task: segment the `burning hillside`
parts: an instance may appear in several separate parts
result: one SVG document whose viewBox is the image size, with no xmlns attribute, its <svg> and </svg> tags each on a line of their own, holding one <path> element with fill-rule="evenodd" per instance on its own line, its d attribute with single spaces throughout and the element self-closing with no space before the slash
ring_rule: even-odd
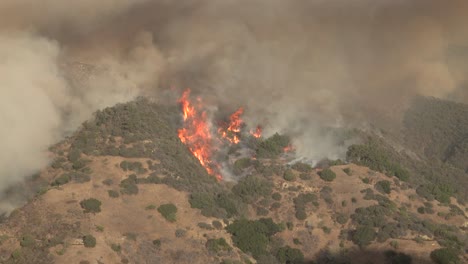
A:
<svg viewBox="0 0 468 264">
<path fill-rule="evenodd" d="M 229 147 L 240 145 L 243 138 L 252 137 L 258 139 L 262 137 L 262 130 L 259 125 L 253 130 L 248 130 L 244 129 L 246 126 L 242 119 L 244 108 L 240 107 L 237 111 L 230 115 L 228 121 L 213 122 L 208 114 L 202 99 L 198 97 L 195 101 L 191 100 L 190 95 L 191 91 L 188 88 L 181 96 L 178 101 L 182 109 L 183 127 L 178 130 L 178 135 L 181 141 L 188 147 L 191 152 L 199 161 L 209 174 L 215 176 L 219 181 L 223 178 L 221 172 L 222 165 L 217 161 L 216 157 L 222 149 Z M 284 149 L 284 152 L 290 151 L 291 145 Z M 212 124 L 218 124 L 217 128 Z"/>
</svg>

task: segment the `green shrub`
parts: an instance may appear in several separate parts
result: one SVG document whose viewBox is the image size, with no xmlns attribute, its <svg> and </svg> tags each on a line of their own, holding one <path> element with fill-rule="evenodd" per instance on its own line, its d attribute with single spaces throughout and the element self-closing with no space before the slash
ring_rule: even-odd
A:
<svg viewBox="0 0 468 264">
<path fill-rule="evenodd" d="M 257 146 L 256 153 L 258 158 L 275 158 L 285 151 L 283 149 L 288 146 L 290 145 L 290 141 L 289 137 L 280 135 L 277 133 L 272 136 L 260 142 Z"/>
<path fill-rule="evenodd" d="M 84 235 L 82 239 L 85 247 L 90 248 L 94 248 L 96 245 L 96 238 L 94 236 L 90 235 Z"/>
<path fill-rule="evenodd" d="M 282 199 L 282 195 L 280 193 L 276 192 L 272 194 L 272 199 L 276 201 L 280 201 Z"/>
<path fill-rule="evenodd" d="M 85 213 L 97 213 L 101 212 L 101 207 L 100 209 L 101 204 L 102 203 L 98 200 L 94 198 L 90 198 L 90 199 L 81 200 L 80 205 L 84 210 Z"/>
<path fill-rule="evenodd" d="M 219 230 L 223 228 L 223 226 L 221 222 L 216 220 L 215 219 L 212 223 L 213 227 L 214 227 Z"/>
<path fill-rule="evenodd" d="M 305 181 L 310 180 L 312 179 L 312 175 L 311 175 L 307 173 L 301 173 L 299 177 L 301 177 L 299 178 Z"/>
<path fill-rule="evenodd" d="M 304 256 L 302 252 L 298 249 L 289 247 L 290 246 L 286 246 L 278 249 L 278 251 L 276 255 L 276 257 L 280 263 L 295 264 L 303 264 L 304 262 Z"/>
<path fill-rule="evenodd" d="M 368 184 L 369 184 L 370 180 L 370 179 L 366 177 L 367 178 L 363 178 L 362 181 L 363 183 Z"/>
<path fill-rule="evenodd" d="M 344 168 L 343 171 L 344 172 L 349 176 L 353 175 L 352 174 L 352 172 L 350 168 Z"/>
<path fill-rule="evenodd" d="M 243 172 L 243 170 L 251 166 L 252 164 L 252 163 L 251 159 L 246 157 L 247 158 L 242 158 L 235 161 L 233 165 L 233 170 L 234 174 L 239 175 Z"/>
<path fill-rule="evenodd" d="M 252 203 L 261 197 L 265 197 L 271 194 L 273 186 L 271 182 L 263 178 L 256 176 L 249 175 L 240 180 L 232 189 L 232 192 L 237 195 L 246 203 Z"/>
<path fill-rule="evenodd" d="M 118 198 L 120 196 L 118 192 L 113 190 L 108 190 L 108 193 L 109 197 L 114 198 Z"/>
<path fill-rule="evenodd" d="M 116 252 L 120 252 L 121 250 L 121 246 L 118 244 L 111 244 L 111 249 Z"/>
<path fill-rule="evenodd" d="M 352 237 L 353 242 L 361 247 L 363 247 L 369 245 L 376 237 L 376 233 L 372 226 L 359 226 L 355 231 Z"/>
<path fill-rule="evenodd" d="M 347 223 L 348 219 L 348 216 L 342 213 L 339 213 L 338 215 L 337 213 L 336 220 L 338 223 L 343 225 Z"/>
<path fill-rule="evenodd" d="M 128 178 L 121 181 L 120 186 L 121 190 L 119 191 L 123 194 L 130 195 L 134 195 L 138 194 L 139 190 L 137 184 L 137 179 L 136 175 L 130 175 Z"/>
<path fill-rule="evenodd" d="M 58 186 L 63 185 L 67 183 L 71 180 L 70 176 L 67 174 L 62 174 L 61 176 L 56 179 L 55 180 L 51 185 L 54 186 Z"/>
<path fill-rule="evenodd" d="M 164 204 L 158 207 L 158 211 L 164 218 L 170 222 L 175 222 L 176 220 L 177 207 L 174 204 L 170 203 L 168 204 Z"/>
<path fill-rule="evenodd" d="M 221 238 L 217 239 L 208 239 L 208 240 L 205 245 L 208 250 L 209 251 L 217 253 L 223 251 L 231 251 L 232 249 L 231 245 L 230 247 L 229 245 L 224 238 Z"/>
<path fill-rule="evenodd" d="M 293 171 L 288 169 L 288 170 L 285 171 L 283 175 L 283 178 L 287 181 L 293 181 L 297 178 L 296 177 Z"/>
<path fill-rule="evenodd" d="M 297 171 L 304 173 L 308 173 L 312 171 L 312 167 L 308 164 L 306 163 L 298 162 L 293 165 L 292 166 L 291 168 Z"/>
<path fill-rule="evenodd" d="M 433 261 L 438 264 L 456 264 L 460 263 L 460 260 L 458 256 L 458 252 L 456 250 L 448 248 L 441 248 L 435 250 L 431 252 L 430 256 Z"/>
<path fill-rule="evenodd" d="M 390 182 L 386 180 L 384 180 L 376 183 L 375 188 L 379 191 L 386 194 L 390 194 L 391 191 Z"/>
<path fill-rule="evenodd" d="M 332 182 L 330 181 L 332 181 L 336 178 L 336 174 L 330 169 L 325 169 L 320 172 L 319 173 L 320 178 L 326 181 Z"/>
<path fill-rule="evenodd" d="M 23 247 L 30 248 L 35 246 L 36 245 L 36 241 L 33 237 L 29 235 L 26 235 L 22 237 L 20 241 L 20 246 Z"/>
<path fill-rule="evenodd" d="M 264 218 L 257 220 L 245 220 L 247 219 L 236 220 L 231 224 L 226 227 L 226 230 L 232 235 L 232 239 L 235 245 L 245 253 L 251 253 L 254 258 L 258 258 L 258 257 L 267 253 L 267 246 L 268 246 L 270 237 L 275 234 L 281 230 L 280 226 L 274 223 L 271 218 Z"/>
</svg>

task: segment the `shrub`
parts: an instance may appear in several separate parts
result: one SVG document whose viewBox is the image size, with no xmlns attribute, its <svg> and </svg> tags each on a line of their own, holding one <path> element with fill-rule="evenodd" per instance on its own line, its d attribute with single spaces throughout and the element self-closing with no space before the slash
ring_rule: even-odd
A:
<svg viewBox="0 0 468 264">
<path fill-rule="evenodd" d="M 231 245 L 230 247 L 229 245 L 224 238 L 220 238 L 218 239 L 209 239 L 206 243 L 206 245 L 205 245 L 208 250 L 209 251 L 217 253 L 221 251 L 231 251 L 232 249 Z"/>
<path fill-rule="evenodd" d="M 100 209 L 101 204 L 102 203 L 98 200 L 94 198 L 90 198 L 90 199 L 83 200 L 80 202 L 80 206 L 83 208 L 85 213 L 97 213 L 101 212 L 101 207 Z"/>
<path fill-rule="evenodd" d="M 277 133 L 272 136 L 260 142 L 257 146 L 256 153 L 258 158 L 275 158 L 280 155 L 285 147 L 289 146 L 290 142 L 290 141 L 289 137 L 281 135 Z"/>
<path fill-rule="evenodd" d="M 270 237 L 275 234 L 281 230 L 280 226 L 274 223 L 271 218 L 264 218 L 257 220 L 245 220 L 247 219 L 236 220 L 231 224 L 226 227 L 226 230 L 232 235 L 232 239 L 235 245 L 245 253 L 251 253 L 254 258 L 258 258 L 258 257 L 267 253 L 267 246 L 268 246 Z"/>
<path fill-rule="evenodd" d="M 312 167 L 308 164 L 306 163 L 298 162 L 293 165 L 292 166 L 291 168 L 297 171 L 305 173 L 308 173 L 312 171 Z"/>
<path fill-rule="evenodd" d="M 256 211 L 256 214 L 259 216 L 267 216 L 269 212 L 270 211 L 263 207 L 258 207 Z"/>
<path fill-rule="evenodd" d="M 96 238 L 94 236 L 90 235 L 84 235 L 82 239 L 85 247 L 90 248 L 94 248 L 96 245 Z"/>
<path fill-rule="evenodd" d="M 304 263 L 304 256 L 302 252 L 298 249 L 289 247 L 290 246 L 286 246 L 278 249 L 278 251 L 276 255 L 276 257 L 280 263 L 296 264 L 300 264 Z"/>
<path fill-rule="evenodd" d="M 297 178 L 296 177 L 293 172 L 293 171 L 288 169 L 288 170 L 285 171 L 283 175 L 283 178 L 287 181 L 293 181 Z"/>
<path fill-rule="evenodd" d="M 280 193 L 276 192 L 272 194 L 272 198 L 276 201 L 280 201 L 282 199 L 282 195 Z"/>
<path fill-rule="evenodd" d="M 243 172 L 243 170 L 251 166 L 252 164 L 251 159 L 246 157 L 247 158 L 242 158 L 235 161 L 233 165 L 233 170 L 234 174 L 239 175 Z"/>
<path fill-rule="evenodd" d="M 170 222 L 175 222 L 176 220 L 177 207 L 174 204 L 170 203 L 168 204 L 164 204 L 158 207 L 158 211 L 164 218 Z"/>
<path fill-rule="evenodd" d="M 336 174 L 330 169 L 325 169 L 320 172 L 319 173 L 320 178 L 326 181 L 332 182 L 330 181 L 332 181 L 336 178 Z"/>
<path fill-rule="evenodd" d="M 215 227 L 215 228 L 220 230 L 221 228 L 222 230 L 223 226 L 221 222 L 216 220 L 215 219 L 212 223 L 213 227 Z"/>
<path fill-rule="evenodd" d="M 311 175 L 307 173 L 301 173 L 299 177 L 301 177 L 299 178 L 305 181 L 310 180 L 312 179 L 312 175 Z"/>
<path fill-rule="evenodd" d="M 375 188 L 379 191 L 386 194 L 390 194 L 391 191 L 390 182 L 386 180 L 384 180 L 376 183 Z"/>
<path fill-rule="evenodd" d="M 116 252 L 120 252 L 121 250 L 121 246 L 118 244 L 111 244 L 111 249 Z"/>
<path fill-rule="evenodd" d="M 347 223 L 348 219 L 348 218 L 345 214 L 341 213 L 340 213 L 336 216 L 336 220 L 338 223 L 343 225 Z"/>
<path fill-rule="evenodd" d="M 352 174 L 352 172 L 350 168 L 344 168 L 343 171 L 344 172 L 349 176 L 353 175 Z"/>
<path fill-rule="evenodd" d="M 263 178 L 256 176 L 249 175 L 242 179 L 232 188 L 232 192 L 237 195 L 246 203 L 252 203 L 261 197 L 265 197 L 271 194 L 273 186 L 271 182 Z"/>
<path fill-rule="evenodd" d="M 56 179 L 55 180 L 51 185 L 54 186 L 58 186 L 63 185 L 67 183 L 71 180 L 70 176 L 67 174 L 62 174 L 61 176 Z"/>
<path fill-rule="evenodd" d="M 109 197 L 114 198 L 118 198 L 120 196 L 118 192 L 113 190 L 108 190 L 108 193 Z"/>
<path fill-rule="evenodd" d="M 152 243 L 152 244 L 158 248 L 161 246 L 161 240 L 159 239 L 155 239 L 157 240 L 153 240 Z"/>
<path fill-rule="evenodd" d="M 33 247 L 36 245 L 36 241 L 33 237 L 29 235 L 24 235 L 20 241 L 20 246 L 28 248 Z"/>
<path fill-rule="evenodd" d="M 303 210 L 296 210 L 295 217 L 299 220 L 305 220 L 307 217 L 307 215 L 305 211 Z"/>
<path fill-rule="evenodd" d="M 132 195 L 134 195 L 138 194 L 139 190 L 137 185 L 137 180 L 136 175 L 130 175 L 128 178 L 121 181 L 120 186 L 121 190 L 119 191 L 123 194 Z"/>
<path fill-rule="evenodd" d="M 366 177 L 367 178 L 363 178 L 362 181 L 363 183 L 368 184 L 369 184 L 370 180 L 370 179 Z"/>
<path fill-rule="evenodd" d="M 187 232 L 186 230 L 182 229 L 176 229 L 175 234 L 176 237 L 178 238 L 185 237 L 185 236 Z"/>
<path fill-rule="evenodd" d="M 458 256 L 458 252 L 456 250 L 448 248 L 442 248 L 432 251 L 430 255 L 432 260 L 438 264 L 456 264 L 460 263 L 460 260 Z"/>
<path fill-rule="evenodd" d="M 374 231 L 373 227 L 369 226 L 359 226 L 355 231 L 352 237 L 353 242 L 361 247 L 367 246 L 368 245 L 374 240 L 376 236 L 376 232 Z"/>
</svg>

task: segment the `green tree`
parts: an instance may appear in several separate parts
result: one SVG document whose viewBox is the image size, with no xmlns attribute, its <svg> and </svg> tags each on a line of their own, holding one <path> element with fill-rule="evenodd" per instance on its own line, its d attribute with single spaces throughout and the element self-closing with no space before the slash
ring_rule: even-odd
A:
<svg viewBox="0 0 468 264">
<path fill-rule="evenodd" d="M 365 225 L 366 226 L 359 226 L 355 231 L 352 237 L 353 242 L 362 247 L 369 245 L 375 238 L 376 237 L 376 233 L 373 227 Z"/>
<path fill-rule="evenodd" d="M 336 178 L 336 174 L 330 169 L 325 169 L 320 172 L 319 173 L 320 178 L 326 181 L 332 182 L 330 181 L 332 181 Z"/>
<path fill-rule="evenodd" d="M 435 250 L 431 252 L 430 256 L 433 261 L 438 264 L 456 264 L 460 263 L 460 259 L 459 258 L 458 253 L 456 250 L 449 248 L 441 248 Z"/>
<path fill-rule="evenodd" d="M 90 198 L 90 199 L 81 200 L 80 205 L 84 210 L 85 213 L 97 213 L 101 212 L 101 207 L 100 209 L 101 204 L 102 203 L 98 200 L 94 198 Z"/>
<path fill-rule="evenodd" d="M 164 218 L 170 222 L 176 222 L 176 218 L 177 208 L 174 204 L 170 203 L 166 204 L 164 204 L 158 207 L 158 211 Z"/>
<path fill-rule="evenodd" d="M 280 263 L 285 264 L 300 264 L 304 263 L 304 256 L 301 250 L 287 246 L 279 248 L 279 249 L 276 255 L 276 257 Z"/>
<path fill-rule="evenodd" d="M 84 245 L 84 246 L 88 248 L 92 248 L 96 246 L 96 238 L 94 236 L 90 235 L 86 235 L 82 237 Z"/>
</svg>

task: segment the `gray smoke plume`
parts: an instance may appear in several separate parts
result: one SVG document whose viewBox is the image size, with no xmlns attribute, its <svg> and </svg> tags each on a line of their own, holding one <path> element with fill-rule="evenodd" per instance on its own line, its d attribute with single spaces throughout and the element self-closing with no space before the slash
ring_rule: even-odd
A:
<svg viewBox="0 0 468 264">
<path fill-rule="evenodd" d="M 285 1 L 279 0 L 225 1 L 205 0 L 171 1 L 167 0 L 111 0 L 94 1 L 32 0 L 2 0 L 0 4 L 0 90 L 1 144 L 4 148 L 0 157 L 0 189 L 43 167 L 48 161 L 47 148 L 85 120 L 97 109 L 130 100 L 138 95 L 150 95 L 159 99 L 168 87 L 191 88 L 210 104 L 229 112 L 242 105 L 246 110 L 246 120 L 249 126 L 264 125 L 266 135 L 279 131 L 291 134 L 300 154 L 316 159 L 325 157 L 336 158 L 343 154 L 344 148 L 338 145 L 335 136 L 325 133 L 322 127 L 362 127 L 374 123 L 392 128 L 398 122 L 408 100 L 415 95 L 426 95 L 468 102 L 467 80 L 468 60 L 467 2 L 462 0 L 445 1 L 431 0 L 358 0 L 354 1 L 340 0 Z"/>
</svg>

